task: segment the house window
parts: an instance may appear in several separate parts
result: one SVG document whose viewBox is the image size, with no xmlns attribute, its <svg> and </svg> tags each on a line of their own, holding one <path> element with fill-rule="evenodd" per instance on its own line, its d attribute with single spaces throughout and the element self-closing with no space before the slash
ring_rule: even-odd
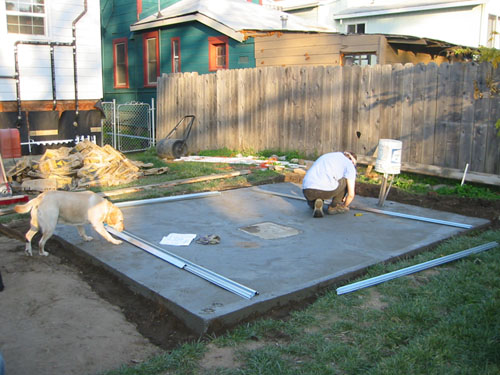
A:
<svg viewBox="0 0 500 375">
<path fill-rule="evenodd" d="M 222 36 L 218 37 L 208 37 L 209 47 L 209 71 L 215 71 L 221 69 L 228 69 L 229 65 L 228 40 L 227 36 Z"/>
<path fill-rule="evenodd" d="M 372 65 L 376 65 L 377 63 L 377 55 L 373 53 L 354 53 L 352 54 L 342 54 L 342 65 L 347 66 L 357 65 L 361 66 Z"/>
<path fill-rule="evenodd" d="M 487 46 L 487 47 L 492 48 L 496 47 L 497 43 L 495 43 L 499 40 L 498 27 L 498 21 L 500 18 L 494 15 L 489 15 L 488 17 Z"/>
<path fill-rule="evenodd" d="M 127 38 L 120 38 L 113 41 L 113 50 L 114 72 L 114 88 L 129 88 L 128 63 L 128 53 Z"/>
<path fill-rule="evenodd" d="M 45 0 L 7 0 L 6 3 L 7 27 L 8 33 L 34 35 L 45 35 L 45 25 L 46 21 L 45 6 Z"/>
<path fill-rule="evenodd" d="M 364 34 L 365 32 L 365 24 L 363 23 L 359 23 L 361 24 L 348 24 L 347 27 L 347 33 L 350 34 Z"/>
<path fill-rule="evenodd" d="M 159 53 L 158 32 L 152 32 L 144 34 L 143 39 L 143 49 L 144 71 L 144 87 L 151 87 L 156 86 L 157 78 L 160 74 L 159 59 Z"/>
<path fill-rule="evenodd" d="M 177 73 L 181 72 L 181 65 L 180 44 L 180 38 L 176 37 L 171 39 L 171 45 L 172 67 L 172 71 L 173 73 Z"/>
</svg>

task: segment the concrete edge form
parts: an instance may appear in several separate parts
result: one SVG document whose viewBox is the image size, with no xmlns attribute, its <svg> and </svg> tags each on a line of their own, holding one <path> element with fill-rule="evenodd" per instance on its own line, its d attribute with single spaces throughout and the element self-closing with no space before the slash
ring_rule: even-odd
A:
<svg viewBox="0 0 500 375">
<path fill-rule="evenodd" d="M 129 201 L 114 203 L 115 207 L 128 207 L 148 204 L 152 204 L 165 202 L 170 201 L 176 201 L 188 199 L 192 199 L 203 198 L 218 195 L 222 194 L 218 191 L 212 191 L 210 192 L 196 193 L 157 198 L 147 199 L 143 200 Z"/>
<path fill-rule="evenodd" d="M 351 205 L 352 209 L 381 214 L 414 220 L 444 225 L 466 229 L 470 229 L 474 227 L 469 224 L 458 223 L 454 222 L 424 217 L 395 212 L 382 210 L 366 207 L 354 205 Z M 256 191 L 261 193 L 279 196 L 288 198 L 293 199 L 306 201 L 304 197 L 297 196 L 289 194 L 267 191 L 259 188 L 253 187 L 252 189 Z"/>
<path fill-rule="evenodd" d="M 474 254 L 497 247 L 499 244 L 494 241 L 452 254 L 422 263 L 385 274 L 337 288 L 337 295 L 345 294 L 382 283 L 387 281 L 431 268 L 443 264 L 457 260 L 472 254 Z"/>
<path fill-rule="evenodd" d="M 366 207 L 354 205 L 351 207 L 354 209 L 380 214 L 381 214 L 415 220 L 443 225 L 446 225 L 466 229 L 471 229 L 473 226 L 469 224 L 466 224 L 430 218 L 419 216 L 412 215 L 401 213 L 377 209 Z"/>
<path fill-rule="evenodd" d="M 150 243 L 131 233 L 126 231 L 120 232 L 106 225 L 106 230 L 115 236 L 122 239 L 147 252 L 177 267 L 200 277 L 228 291 L 247 299 L 249 299 L 258 294 L 258 292 L 223 276 L 180 257 Z"/>
</svg>

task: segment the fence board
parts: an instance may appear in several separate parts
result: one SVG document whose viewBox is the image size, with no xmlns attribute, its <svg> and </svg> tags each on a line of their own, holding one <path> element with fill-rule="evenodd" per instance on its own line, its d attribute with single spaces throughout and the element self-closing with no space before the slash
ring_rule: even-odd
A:
<svg viewBox="0 0 500 375">
<path fill-rule="evenodd" d="M 320 83 L 321 87 L 320 98 L 322 116 L 320 126 L 321 147 L 318 151 L 322 154 L 331 151 L 334 146 L 335 141 L 332 132 L 334 125 L 333 110 L 332 103 L 333 85 L 335 84 L 333 76 L 333 71 L 332 67 L 325 67 L 323 71 L 322 80 Z"/>
<path fill-rule="evenodd" d="M 475 81 L 475 105 L 474 120 L 473 141 L 471 169 L 477 171 L 483 171 L 485 166 L 486 139 L 487 133 L 487 119 L 489 119 L 489 102 L 488 97 L 489 91 L 487 85 L 487 78 L 489 71 L 489 66 L 485 64 L 480 64 L 478 68 L 478 74 Z"/>
<path fill-rule="evenodd" d="M 282 98 L 283 114 L 283 122 L 281 126 L 282 133 L 280 145 L 282 150 L 289 150 L 291 146 L 290 147 L 289 124 L 293 121 L 291 120 L 292 112 L 292 93 L 293 71 L 291 67 L 286 67 L 284 73 L 285 82 L 281 85 L 282 89 L 281 98 Z"/>
<path fill-rule="evenodd" d="M 291 71 L 292 75 L 291 97 L 290 120 L 288 132 L 289 138 L 289 150 L 305 149 L 301 146 L 301 142 L 304 136 L 303 112 L 301 109 L 303 106 L 302 100 L 304 96 L 302 89 L 302 79 L 303 67 L 293 67 Z"/>
<path fill-rule="evenodd" d="M 436 110 L 437 88 L 437 72 L 438 68 L 436 64 L 432 63 L 426 66 L 425 74 L 424 101 L 424 116 L 422 148 L 422 154 L 421 163 L 431 165 L 433 162 L 434 148 L 434 138 L 436 126 Z"/>
<path fill-rule="evenodd" d="M 422 64 L 418 64 L 414 67 L 413 82 L 413 99 L 412 128 L 410 144 L 410 160 L 414 160 L 416 162 L 421 162 L 423 153 L 424 129 L 425 128 L 424 121 L 425 86 L 426 82 L 425 77 L 426 65 Z"/>
<path fill-rule="evenodd" d="M 392 96 L 394 101 L 392 113 L 392 125 L 390 129 L 390 139 L 397 139 L 401 140 L 400 138 L 402 130 L 402 118 L 403 96 L 403 92 L 402 88 L 405 69 L 402 64 L 393 64 L 392 67 Z M 404 143 L 402 147 L 405 147 Z"/>
<path fill-rule="evenodd" d="M 327 149 L 324 151 L 342 150 L 342 127 L 343 123 L 342 112 L 342 103 L 345 95 L 342 89 L 343 85 L 342 86 L 344 70 L 341 67 L 337 66 L 330 69 L 332 78 L 330 83 L 331 95 L 329 102 L 331 106 L 331 112 L 332 120 L 328 125 L 331 137 L 331 142 L 330 146 L 326 145 Z"/>
<path fill-rule="evenodd" d="M 488 159 L 494 160 L 493 169 L 485 169 L 488 171 L 493 171 L 490 173 L 495 173 L 500 175 L 500 128 L 495 128 L 496 137 L 495 135 L 496 145 L 496 152 L 491 149 L 488 150 Z M 492 103 L 492 114 L 491 123 L 496 124 L 500 119 L 500 106 L 498 102 L 498 93 L 497 95 L 497 100 Z M 497 88 L 500 88 L 500 66 L 498 66 L 493 77 L 493 82 Z"/>
<path fill-rule="evenodd" d="M 374 153 L 380 138 L 381 105 L 380 97 L 381 93 L 382 68 L 381 65 L 376 65 L 371 69 L 370 90 L 369 95 L 370 93 L 369 122 L 369 135 L 368 142 L 363 147 L 360 153 L 366 155 Z"/>
<path fill-rule="evenodd" d="M 450 104 L 450 111 L 449 116 L 450 122 L 447 127 L 446 134 L 445 167 L 458 168 L 459 150 L 459 145 L 461 129 L 462 107 L 462 98 L 459 94 L 463 89 L 464 67 L 463 63 L 455 63 L 450 66 L 450 74 L 448 95 Z"/>
<path fill-rule="evenodd" d="M 485 165 L 484 169 L 487 170 L 496 171 L 496 173 L 500 173 L 500 136 L 496 136 L 500 130 L 495 127 L 496 122 L 500 120 L 500 106 L 495 99 L 495 94 L 491 93 L 492 90 L 500 90 L 500 65 L 495 69 L 491 69 L 490 77 L 490 105 L 489 114 L 487 142 L 486 155 L 488 155 L 485 160 Z M 496 155 L 496 157 L 490 157 L 490 155 Z"/>
<path fill-rule="evenodd" d="M 448 92 L 449 88 L 448 85 L 450 73 L 450 65 L 447 63 L 443 63 L 438 67 L 437 82 L 437 98 L 436 125 L 434 141 L 434 154 L 433 163 L 434 165 L 445 166 L 446 124 L 450 121 L 449 114 L 450 103 L 448 99 Z"/>
<path fill-rule="evenodd" d="M 163 75 L 158 82 L 157 138 L 163 138 L 185 114 L 194 114 L 197 118 L 189 143 L 190 152 L 195 152 L 202 149 L 226 148 L 251 150 L 275 149 L 284 151 L 295 150 L 312 157 L 334 150 L 351 149 L 364 156 L 374 156 L 379 137 L 403 140 L 402 162 L 461 170 L 468 163 L 470 172 L 499 174 L 500 170 L 499 140 L 496 136 L 495 122 L 500 116 L 500 102 L 498 93 L 493 92 L 500 79 L 499 69 L 493 70 L 490 64 L 443 64 L 439 66 L 434 64 L 424 65 L 400 64 L 370 67 L 310 66 L 276 67 L 223 71 L 212 74 L 182 73 Z"/>
<path fill-rule="evenodd" d="M 265 148 L 261 132 L 262 128 L 262 104 L 263 100 L 260 91 L 262 79 L 262 74 L 263 70 L 260 68 L 257 69 L 257 74 L 252 81 L 253 85 L 252 89 L 253 97 L 253 101 L 255 104 L 255 108 L 252 124 L 252 135 L 253 143 L 257 149 L 261 150 Z"/>
<path fill-rule="evenodd" d="M 402 94 L 401 121 L 401 132 L 399 139 L 403 142 L 402 153 L 402 161 L 410 161 L 411 134 L 412 134 L 412 117 L 414 99 L 413 96 L 413 80 L 414 66 L 411 64 L 405 64 L 402 79 L 402 88 L 401 86 Z"/>
<path fill-rule="evenodd" d="M 391 65 L 383 65 L 381 73 L 381 83 L 379 104 L 380 108 L 380 119 L 379 138 L 384 139 L 391 138 L 391 129 L 393 122 L 393 112 L 395 103 L 395 99 L 392 84 L 392 69 Z M 378 140 L 375 140 L 377 144 L 378 144 Z M 373 153 L 366 155 L 373 155 L 374 151 Z"/>
<path fill-rule="evenodd" d="M 353 67 L 349 66 L 343 68 L 342 93 L 344 93 L 341 97 L 341 117 L 339 127 L 343 128 L 340 133 L 340 143 L 341 149 L 346 150 L 350 141 L 347 138 L 347 134 L 349 134 L 349 130 L 351 127 L 353 106 L 351 81 L 353 80 Z"/>
<path fill-rule="evenodd" d="M 207 121 L 205 127 L 205 134 L 206 134 L 212 149 L 213 148 L 217 147 L 217 132 L 217 100 L 216 79 L 216 75 L 214 74 L 212 75 L 207 75 L 205 84 L 206 89 L 206 93 L 205 114 L 207 117 Z"/>
<path fill-rule="evenodd" d="M 361 82 L 362 84 L 361 75 L 361 67 L 357 66 L 353 66 L 351 69 L 348 83 L 347 100 L 346 105 L 348 106 L 347 111 L 347 115 L 346 126 L 343 130 L 344 136 L 343 149 L 346 150 L 356 149 L 356 144 L 354 140 L 354 136 L 359 129 L 360 114 L 361 106 Z"/>
<path fill-rule="evenodd" d="M 251 128 L 251 114 L 253 109 L 251 107 L 252 102 L 251 89 L 251 80 L 249 76 L 250 72 L 247 70 L 241 70 L 240 77 L 242 84 L 239 89 L 242 90 L 242 103 L 243 107 L 241 111 L 243 116 L 243 121 L 240 126 L 241 126 L 241 139 L 242 149 L 246 150 L 251 147 L 251 139 L 249 139 L 249 131 Z"/>
<path fill-rule="evenodd" d="M 463 87 L 461 128 L 459 144 L 458 167 L 460 169 L 465 169 L 466 165 L 471 163 L 472 155 L 472 145 L 473 137 L 470 135 L 473 134 L 474 118 L 474 83 L 478 70 L 477 64 L 473 63 L 465 66 Z"/>
<path fill-rule="evenodd" d="M 487 141 L 488 128 L 487 124 L 476 124 L 474 128 L 473 142 L 473 152 L 474 156 L 471 165 L 471 170 L 480 170 L 484 169 L 485 161 L 485 153 Z"/>
<path fill-rule="evenodd" d="M 371 83 L 373 69 L 370 67 L 361 71 L 360 81 L 358 95 L 359 100 L 358 113 L 359 114 L 357 120 L 353 115 L 353 120 L 352 127 L 349 131 L 349 139 L 352 145 L 349 149 L 351 149 L 358 154 L 364 154 L 368 147 L 370 139 L 370 113 L 372 105 L 371 98 L 372 81 Z"/>
<path fill-rule="evenodd" d="M 321 89 L 322 89 L 321 84 L 323 80 L 323 67 L 318 66 L 306 70 L 307 94 L 307 102 L 305 117 L 305 133 L 304 144 L 306 150 L 313 150 L 320 155 L 325 147 L 324 144 L 325 140 L 322 136 L 322 118 L 323 112 L 321 96 L 322 97 Z"/>
</svg>

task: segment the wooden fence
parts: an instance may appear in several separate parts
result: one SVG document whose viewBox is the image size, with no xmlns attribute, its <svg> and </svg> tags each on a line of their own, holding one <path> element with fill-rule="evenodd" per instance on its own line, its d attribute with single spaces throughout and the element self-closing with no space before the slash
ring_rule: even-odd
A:
<svg viewBox="0 0 500 375">
<path fill-rule="evenodd" d="M 460 63 L 436 65 L 432 64 L 381 65 L 361 67 L 322 66 L 276 67 L 219 71 L 215 74 L 200 75 L 196 73 L 164 74 L 158 81 L 157 139 L 163 138 L 184 115 L 195 115 L 196 119 L 188 143 L 190 152 L 226 147 L 232 149 L 299 151 L 312 156 L 335 150 L 350 149 L 362 156 L 373 156 L 380 138 L 398 139 L 403 142 L 402 160 L 405 165 L 430 166 L 463 170 L 468 163 L 470 171 L 500 175 L 500 142 L 495 124 L 500 117 L 500 68 L 494 69 L 490 64 Z"/>
</svg>

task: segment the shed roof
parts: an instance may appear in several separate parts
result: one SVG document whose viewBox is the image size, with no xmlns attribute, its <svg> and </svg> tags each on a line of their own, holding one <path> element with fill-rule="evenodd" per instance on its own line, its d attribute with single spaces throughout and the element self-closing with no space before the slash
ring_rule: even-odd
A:
<svg viewBox="0 0 500 375">
<path fill-rule="evenodd" d="M 135 23 L 131 27 L 131 31 L 137 31 L 194 21 L 200 22 L 238 41 L 244 41 L 244 31 L 289 31 L 312 32 L 330 32 L 334 29 L 306 24 L 301 18 L 278 10 L 274 8 L 256 4 L 243 0 L 182 0 L 158 12 Z"/>
</svg>

